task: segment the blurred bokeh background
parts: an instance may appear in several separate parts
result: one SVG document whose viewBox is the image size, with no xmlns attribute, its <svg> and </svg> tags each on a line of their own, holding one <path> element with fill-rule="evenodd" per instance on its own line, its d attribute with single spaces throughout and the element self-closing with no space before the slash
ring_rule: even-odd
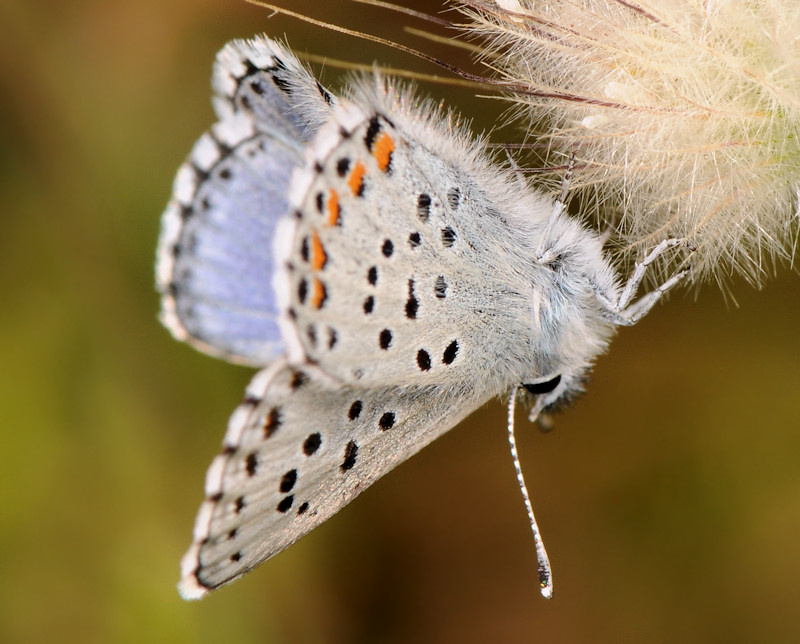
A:
<svg viewBox="0 0 800 644">
<path fill-rule="evenodd" d="M 535 555 L 506 443 L 504 409 L 495 401 L 370 489 L 344 512 L 253 574 L 199 603 L 184 603 L 175 591 L 179 559 L 188 545 L 206 470 L 251 372 L 204 356 L 173 340 L 157 321 L 158 299 L 153 287 L 153 260 L 160 219 L 176 169 L 211 119 L 209 80 L 213 55 L 230 37 L 286 33 L 295 49 L 365 63 L 377 60 L 428 72 L 439 70 L 403 55 L 232 0 L 142 0 L 138 2 L 6 0 L 0 7 L 0 169 L 4 230 L 0 237 L 1 293 L 0 641 L 5 642 L 546 642 L 800 642 L 800 276 L 786 268 L 760 292 L 735 282 L 728 298 L 710 287 L 695 295 L 679 292 L 636 327 L 623 330 L 598 365 L 588 393 L 546 435 L 520 425 L 522 460 L 554 568 L 556 595 L 549 603 L 538 596 Z M 386 35 L 466 65 L 462 53 L 401 32 L 402 18 L 344 0 L 329 3 L 291 2 L 292 8 L 327 20 Z M 456 105 L 482 129 L 489 128 L 503 106 L 462 89 L 426 84 L 425 90 Z M 326 65 L 324 80 L 335 88 L 341 71 Z M 435 10 L 439 3 L 416 2 L 418 9 Z"/>
</svg>

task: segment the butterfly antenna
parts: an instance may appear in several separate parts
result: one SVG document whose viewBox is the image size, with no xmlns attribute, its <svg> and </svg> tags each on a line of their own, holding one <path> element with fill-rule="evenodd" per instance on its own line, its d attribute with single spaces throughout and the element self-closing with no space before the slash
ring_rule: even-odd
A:
<svg viewBox="0 0 800 644">
<path fill-rule="evenodd" d="M 514 428 L 514 421 L 517 392 L 515 388 L 509 400 L 508 411 L 508 440 L 518 482 L 524 501 L 534 539 L 537 554 L 539 583 L 542 596 L 548 599 L 552 598 L 553 592 L 552 574 L 549 560 L 534 514 L 530 499 L 523 476 L 516 443 Z"/>
</svg>

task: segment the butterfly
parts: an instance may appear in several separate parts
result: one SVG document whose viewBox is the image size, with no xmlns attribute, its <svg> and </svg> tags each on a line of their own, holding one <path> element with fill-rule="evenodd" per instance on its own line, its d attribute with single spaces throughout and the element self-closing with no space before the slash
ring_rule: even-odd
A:
<svg viewBox="0 0 800 644">
<path fill-rule="evenodd" d="M 199 139 L 175 180 L 172 198 L 163 216 L 156 270 L 164 323 L 174 336 L 211 355 L 260 368 L 231 418 L 221 451 L 209 467 L 192 545 L 182 561 L 181 595 L 192 600 L 245 574 L 325 521 L 376 480 L 496 396 L 518 397 L 531 405 L 532 420 L 580 394 L 594 359 L 604 351 L 617 326 L 635 324 L 686 272 L 676 273 L 659 288 L 633 301 L 650 261 L 682 241 L 670 240 L 653 249 L 622 284 L 605 256 L 599 236 L 566 213 L 563 206 L 490 158 L 485 140 L 473 138 L 457 116 L 378 75 L 355 81 L 338 97 L 326 90 L 284 45 L 264 37 L 229 43 L 218 55 L 213 78 L 217 123 Z M 553 592 L 545 552 L 540 546 L 540 582 L 545 596 Z M 525 496 L 539 550 L 540 542 L 529 501 Z"/>
</svg>

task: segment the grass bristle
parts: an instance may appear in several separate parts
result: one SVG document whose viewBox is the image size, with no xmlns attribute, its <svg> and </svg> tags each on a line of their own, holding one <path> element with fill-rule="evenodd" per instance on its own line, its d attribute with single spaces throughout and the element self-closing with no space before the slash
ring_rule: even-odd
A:
<svg viewBox="0 0 800 644">
<path fill-rule="evenodd" d="M 774 271 L 776 262 L 792 258 L 797 233 L 800 154 L 800 4 L 795 0 L 748 1 L 740 0 L 663 0 L 644 2 L 609 0 L 486 0 L 463 3 L 473 23 L 469 30 L 485 37 L 492 66 L 511 84 L 516 116 L 522 117 L 529 132 L 546 138 L 555 154 L 575 155 L 575 170 L 570 186 L 580 192 L 585 203 L 598 203 L 606 225 L 614 225 L 622 259 L 632 259 L 667 237 L 687 237 L 696 249 L 690 259 L 695 280 L 714 279 L 723 284 L 732 273 L 738 273 L 757 286 Z"/>
</svg>

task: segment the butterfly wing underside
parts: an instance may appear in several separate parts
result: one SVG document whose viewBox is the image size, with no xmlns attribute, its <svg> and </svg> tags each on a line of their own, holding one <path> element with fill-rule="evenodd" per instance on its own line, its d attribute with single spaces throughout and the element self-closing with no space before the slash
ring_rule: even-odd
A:
<svg viewBox="0 0 800 644">
<path fill-rule="evenodd" d="M 363 95 L 339 104 L 307 150 L 305 163 L 295 172 L 290 190 L 291 216 L 282 221 L 278 234 L 283 262 L 281 306 L 290 358 L 297 363 L 308 359 L 342 382 L 380 384 L 446 384 L 475 379 L 476 373 L 499 374 L 511 348 L 530 337 L 530 278 L 500 260 L 520 247 L 519 231 L 512 229 L 483 186 L 502 187 L 507 179 L 497 170 L 491 175 L 474 160 L 475 152 L 433 120 L 427 122 L 403 113 L 400 105 L 374 105 L 385 99 L 381 90 L 364 90 Z"/>
<path fill-rule="evenodd" d="M 200 139 L 177 174 L 171 200 L 163 216 L 157 266 L 157 286 L 162 295 L 162 320 L 177 338 L 186 341 L 202 351 L 237 362 L 264 365 L 282 352 L 283 343 L 276 320 L 278 311 L 271 283 L 274 270 L 274 236 L 278 219 L 287 213 L 286 189 L 293 170 L 302 163 L 303 148 L 329 114 L 333 99 L 288 50 L 272 40 L 257 39 L 231 42 L 219 53 L 214 71 L 214 105 L 220 120 Z"/>
<path fill-rule="evenodd" d="M 281 361 L 258 373 L 248 387 L 245 399 L 232 416 L 221 454 L 217 456 L 207 472 L 206 497 L 196 519 L 193 544 L 182 561 L 181 593 L 187 598 L 198 598 L 213 589 L 232 581 L 278 553 L 334 514 L 374 481 L 463 419 L 486 399 L 470 389 L 454 390 L 433 386 L 392 388 L 355 388 L 333 385 L 328 377 L 310 366 L 300 369 Z"/>
</svg>

